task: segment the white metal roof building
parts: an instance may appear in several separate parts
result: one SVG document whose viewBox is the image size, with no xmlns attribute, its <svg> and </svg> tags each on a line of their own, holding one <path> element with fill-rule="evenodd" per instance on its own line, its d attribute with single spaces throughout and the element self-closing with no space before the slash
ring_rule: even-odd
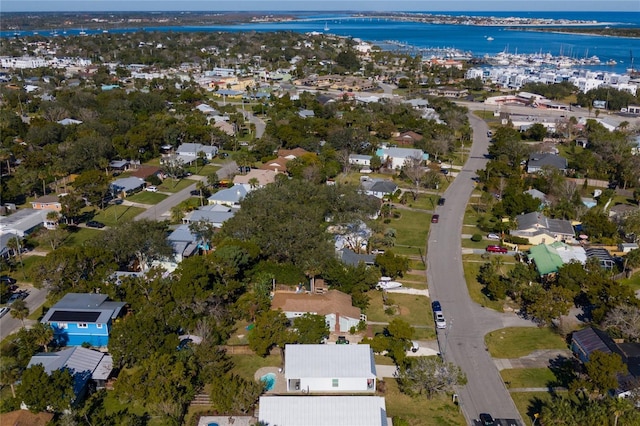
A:
<svg viewBox="0 0 640 426">
<path fill-rule="evenodd" d="M 371 396 L 262 396 L 259 403 L 259 421 L 266 425 L 289 426 L 391 426 L 391 419 L 387 418 L 385 401 L 383 397 Z"/>
<path fill-rule="evenodd" d="M 344 393 L 363 392 L 374 393 L 376 388 L 376 371 L 373 353 L 369 345 L 310 344 L 306 345 L 285 345 L 285 376 L 288 392 L 321 392 Z"/>
</svg>

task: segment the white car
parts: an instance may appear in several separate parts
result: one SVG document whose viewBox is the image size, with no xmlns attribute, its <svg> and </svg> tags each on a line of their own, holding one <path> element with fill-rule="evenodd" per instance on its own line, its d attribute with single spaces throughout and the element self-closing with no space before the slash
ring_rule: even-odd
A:
<svg viewBox="0 0 640 426">
<path fill-rule="evenodd" d="M 447 325 L 445 318 L 442 312 L 440 311 L 436 311 L 438 312 L 434 312 L 435 323 L 437 328 L 440 329 L 445 329 Z"/>
<path fill-rule="evenodd" d="M 150 187 L 146 187 L 145 190 L 151 192 L 157 192 L 158 190 L 157 186 L 148 186 Z"/>
<path fill-rule="evenodd" d="M 10 308 L 8 307 L 3 307 L 1 308 L 0 309 L 0 318 L 1 318 L 10 311 Z"/>
<path fill-rule="evenodd" d="M 500 236 L 499 235 L 494 233 L 491 233 L 487 235 L 487 239 L 492 240 L 500 240 Z"/>
</svg>

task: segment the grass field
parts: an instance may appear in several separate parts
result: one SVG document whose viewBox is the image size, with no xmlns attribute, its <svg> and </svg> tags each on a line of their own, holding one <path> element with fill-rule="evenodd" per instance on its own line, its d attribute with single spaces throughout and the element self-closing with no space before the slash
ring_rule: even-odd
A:
<svg viewBox="0 0 640 426">
<path fill-rule="evenodd" d="M 529 368 L 527 369 L 507 369 L 500 371 L 502 377 L 504 382 L 507 383 L 509 388 L 533 388 L 546 387 L 554 384 L 557 379 L 553 372 L 548 368 Z"/>
<path fill-rule="evenodd" d="M 466 424 L 465 420 L 458 406 L 453 403 L 449 395 L 438 395 L 430 400 L 425 397 L 419 397 L 413 398 L 401 393 L 395 379 L 385 378 L 384 383 L 385 390 L 384 395 L 386 403 L 387 414 L 393 418 L 393 424 L 405 424 L 411 426 L 462 426 Z M 407 423 L 401 423 L 400 420 L 404 420 Z"/>
<path fill-rule="evenodd" d="M 196 181 L 191 179 L 183 179 L 175 180 L 170 178 L 166 178 L 162 184 L 158 186 L 158 190 L 162 192 L 169 192 L 174 193 L 182 190 L 196 183 Z"/>
<path fill-rule="evenodd" d="M 108 226 L 114 226 L 120 222 L 133 220 L 136 216 L 144 211 L 144 209 L 138 207 L 128 206 L 122 205 L 111 205 L 104 210 L 97 213 L 93 219 L 103 223 Z"/>
<path fill-rule="evenodd" d="M 166 194 L 155 192 L 146 191 L 142 191 L 138 193 L 131 196 L 127 197 L 127 201 L 135 202 L 136 203 L 147 204 L 151 205 L 156 204 L 168 197 Z"/>
<path fill-rule="evenodd" d="M 497 330 L 486 335 L 485 340 L 486 345 L 492 357 L 497 358 L 518 358 L 527 355 L 536 350 L 543 349 L 566 349 L 567 345 L 563 338 L 548 328 L 511 327 Z"/>
<path fill-rule="evenodd" d="M 483 286 L 476 280 L 481 266 L 485 262 L 470 262 L 469 260 L 481 259 L 480 256 L 474 255 L 463 255 L 463 266 L 466 283 L 471 299 L 482 306 L 488 307 L 499 312 L 503 311 L 504 302 L 500 301 L 494 301 L 490 299 L 482 292 Z"/>
<path fill-rule="evenodd" d="M 260 368 L 269 366 L 274 367 L 282 367 L 282 358 L 278 355 L 270 355 L 264 358 L 254 355 L 232 355 L 229 356 L 233 361 L 234 365 L 232 372 L 248 380 L 254 380 L 254 373 Z"/>
<path fill-rule="evenodd" d="M 425 246 L 431 218 L 431 215 L 426 213 L 408 210 L 400 210 L 401 216 L 399 219 L 392 219 L 388 226 L 396 230 L 397 234 L 396 240 L 396 244 L 403 246 L 415 247 L 416 248 Z"/>
<path fill-rule="evenodd" d="M 398 306 L 400 312 L 399 317 L 412 325 L 433 326 L 434 324 L 430 306 L 430 299 L 424 296 L 396 293 L 397 294 L 388 293 L 387 303 L 392 303 Z M 366 312 L 368 321 L 381 322 L 389 322 L 398 315 L 387 315 L 383 310 L 383 292 L 375 290 L 368 293 L 370 300 L 369 306 Z"/>
<path fill-rule="evenodd" d="M 535 413 L 539 413 L 542 407 L 542 403 L 550 401 L 552 398 L 552 394 L 548 392 L 512 392 L 511 396 L 519 412 L 527 425 L 529 425 L 533 423 Z"/>
</svg>

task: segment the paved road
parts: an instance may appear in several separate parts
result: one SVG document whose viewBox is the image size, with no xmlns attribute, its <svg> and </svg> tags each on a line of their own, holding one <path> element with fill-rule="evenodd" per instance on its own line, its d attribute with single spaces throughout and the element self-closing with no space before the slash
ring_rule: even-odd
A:
<svg viewBox="0 0 640 426">
<path fill-rule="evenodd" d="M 160 221 L 165 220 L 170 220 L 171 216 L 171 208 L 177 205 L 191 196 L 190 192 L 196 189 L 196 185 L 197 181 L 207 179 L 204 177 L 195 175 L 190 177 L 195 182 L 182 190 L 172 194 L 160 202 L 148 208 L 148 209 L 136 216 L 135 220 L 139 220 L 143 219 Z M 238 166 L 234 160 L 223 165 L 217 172 L 218 177 L 222 179 L 226 178 L 234 173 Z"/>
<path fill-rule="evenodd" d="M 437 208 L 440 218 L 439 223 L 431 226 L 429 238 L 427 260 L 428 264 L 427 273 L 430 293 L 433 299 L 441 302 L 448 325 L 448 329 L 437 331 L 441 352 L 446 360 L 459 365 L 467 375 L 468 383 L 458 391 L 460 405 L 469 424 L 473 424 L 479 413 L 488 412 L 498 418 L 514 418 L 522 420 L 501 378 L 497 369 L 484 344 L 484 335 L 490 331 L 509 326 L 535 326 L 530 322 L 519 318 L 513 314 L 502 314 L 481 307 L 470 299 L 464 277 L 461 255 L 461 241 L 458 236 L 462 234 L 462 225 L 465 208 L 475 184 L 473 180 L 476 170 L 484 168 L 487 161 L 483 155 L 488 149 L 487 124 L 470 113 L 470 121 L 473 128 L 474 139 L 469 160 L 445 193 L 447 204 Z"/>
<path fill-rule="evenodd" d="M 39 309 L 44 303 L 47 293 L 45 290 L 39 289 L 29 286 L 21 285 L 20 288 L 29 291 L 29 295 L 25 300 L 31 314 L 35 309 Z M 0 340 L 4 339 L 11 334 L 17 331 L 22 325 L 21 321 L 12 317 L 10 312 L 0 319 Z M 24 320 L 26 325 L 33 321 L 28 320 Z"/>
</svg>

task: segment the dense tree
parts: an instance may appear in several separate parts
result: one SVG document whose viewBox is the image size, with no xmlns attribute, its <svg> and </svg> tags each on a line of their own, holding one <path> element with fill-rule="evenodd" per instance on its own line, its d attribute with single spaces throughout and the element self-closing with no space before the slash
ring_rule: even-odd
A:
<svg viewBox="0 0 640 426">
<path fill-rule="evenodd" d="M 296 338 L 288 328 L 289 321 L 282 311 L 269 310 L 264 312 L 256 318 L 255 325 L 250 331 L 248 337 L 249 347 L 258 355 L 263 357 L 267 356 L 272 348 L 277 346 L 282 350 L 286 344 L 295 342 Z"/>
<path fill-rule="evenodd" d="M 264 384 L 253 381 L 247 380 L 235 374 L 224 374 L 213 377 L 210 396 L 213 405 L 219 413 L 230 414 L 246 414 L 253 408 L 264 389 Z"/>
<path fill-rule="evenodd" d="M 44 368 L 41 364 L 37 364 L 24 371 L 21 378 L 21 382 L 16 391 L 18 398 L 26 404 L 31 412 L 38 412 L 51 409 L 57 413 L 69 408 L 74 398 L 73 385 L 73 379 L 69 370 L 55 370 L 49 375 L 45 372 Z"/>
<path fill-rule="evenodd" d="M 617 336 L 636 342 L 640 339 L 640 307 L 633 305 L 627 305 L 625 304 L 614 307 L 606 316 L 602 324 L 603 327 Z"/>
<path fill-rule="evenodd" d="M 294 319 L 293 323 L 297 336 L 297 343 L 304 344 L 317 344 L 322 343 L 323 340 L 329 336 L 329 328 L 323 315 L 319 315 L 306 313 L 301 316 Z"/>
<path fill-rule="evenodd" d="M 398 379 L 398 383 L 400 388 L 403 392 L 413 396 L 425 395 L 429 400 L 438 393 L 453 392 L 457 386 L 466 384 L 466 377 L 463 371 L 457 366 L 451 363 L 445 362 L 438 357 L 416 357 L 410 362 L 408 366 L 399 370 Z"/>
<path fill-rule="evenodd" d="M 409 259 L 406 257 L 401 255 L 397 255 L 390 250 L 384 252 L 386 253 L 378 254 L 375 259 L 375 265 L 379 267 L 383 276 L 388 276 L 392 278 L 401 277 L 409 270 Z"/>
<path fill-rule="evenodd" d="M 615 353 L 607 353 L 596 350 L 589 355 L 589 360 L 585 365 L 586 373 L 588 377 L 587 381 L 592 386 L 592 390 L 604 395 L 611 390 L 615 390 L 618 386 L 618 374 L 627 374 L 627 366 L 623 362 L 619 354 Z"/>
<path fill-rule="evenodd" d="M 24 328 L 24 321 L 27 317 L 29 315 L 29 311 L 28 307 L 26 303 L 22 298 L 13 302 L 11 306 L 11 316 L 21 321 Z"/>
</svg>

